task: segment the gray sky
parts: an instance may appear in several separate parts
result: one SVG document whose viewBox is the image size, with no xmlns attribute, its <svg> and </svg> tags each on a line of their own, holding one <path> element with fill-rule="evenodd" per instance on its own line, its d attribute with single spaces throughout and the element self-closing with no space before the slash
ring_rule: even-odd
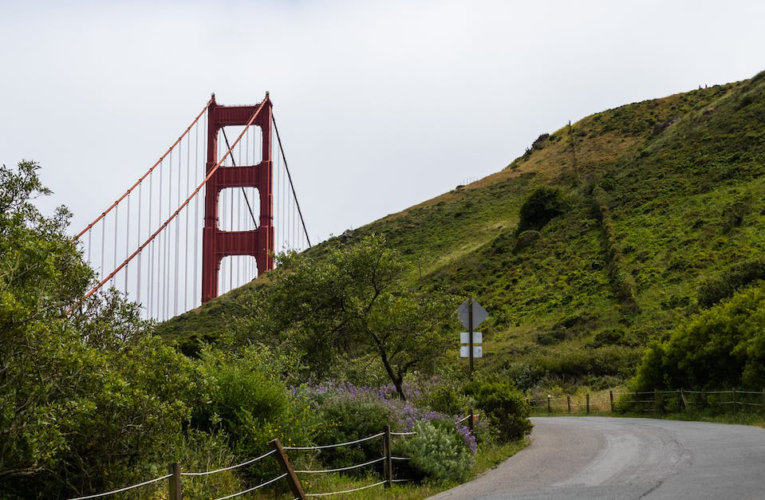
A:
<svg viewBox="0 0 765 500">
<path fill-rule="evenodd" d="M 749 78 L 765 67 L 765 1 L 642 1 L 536 2 L 444 1 L 140 2 L 26 2 L 0 0 L 0 95 L 4 96 L 0 122 L 0 162 L 13 165 L 23 158 L 41 162 L 44 182 L 56 193 L 44 206 L 67 204 L 75 213 L 73 229 L 79 229 L 104 209 L 164 152 L 214 91 L 222 104 L 255 103 L 269 90 L 312 238 L 321 239 L 357 227 L 451 189 L 468 178 L 478 178 L 502 169 L 542 132 L 551 132 L 567 122 L 610 107 L 714 84 Z"/>
</svg>

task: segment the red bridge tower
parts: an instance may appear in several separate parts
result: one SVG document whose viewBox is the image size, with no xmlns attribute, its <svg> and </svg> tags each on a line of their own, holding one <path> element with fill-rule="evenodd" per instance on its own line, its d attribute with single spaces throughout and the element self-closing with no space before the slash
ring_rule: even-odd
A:
<svg viewBox="0 0 765 500">
<path fill-rule="evenodd" d="M 272 169 L 271 141 L 272 137 L 272 106 L 267 93 L 263 108 L 252 125 L 261 127 L 262 137 L 262 161 L 257 165 L 220 167 L 207 182 L 205 196 L 205 219 L 203 232 L 202 271 L 202 303 L 206 302 L 218 296 L 218 276 L 221 262 L 224 256 L 245 255 L 254 256 L 259 273 L 273 269 L 272 255 L 274 248 Z M 259 224 L 257 229 L 248 231 L 221 231 L 218 226 L 218 203 L 221 189 L 251 187 L 258 189 L 260 196 L 260 207 Z M 208 110 L 208 126 L 206 174 L 218 163 L 218 133 L 221 128 L 228 126 L 245 126 L 259 105 L 247 106 L 218 106 L 213 95 L 213 101 Z"/>
</svg>

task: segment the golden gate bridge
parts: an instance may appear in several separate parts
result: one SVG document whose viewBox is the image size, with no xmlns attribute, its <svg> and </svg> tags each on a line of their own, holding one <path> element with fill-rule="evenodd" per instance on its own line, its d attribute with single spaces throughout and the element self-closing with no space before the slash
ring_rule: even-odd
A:
<svg viewBox="0 0 765 500">
<path fill-rule="evenodd" d="M 262 102 L 254 105 L 230 106 L 218 104 L 214 95 L 166 152 L 128 189 L 111 205 L 75 236 L 86 259 L 97 274 L 96 282 L 83 298 L 83 303 L 102 289 L 114 288 L 141 305 L 144 317 L 162 321 L 173 317 L 253 280 L 259 273 L 274 269 L 273 252 L 288 250 L 299 251 L 311 246 L 269 97 L 267 92 Z M 273 138 L 275 134 L 277 154 L 273 158 Z"/>
</svg>

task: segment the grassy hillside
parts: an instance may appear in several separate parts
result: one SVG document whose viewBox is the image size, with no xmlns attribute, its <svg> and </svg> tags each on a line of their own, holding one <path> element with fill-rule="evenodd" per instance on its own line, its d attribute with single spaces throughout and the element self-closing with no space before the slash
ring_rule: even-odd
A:
<svg viewBox="0 0 765 500">
<path fill-rule="evenodd" d="M 486 342 L 479 368 L 503 372 L 522 386 L 614 385 L 632 374 L 648 340 L 664 336 L 669 330 L 698 309 L 698 292 L 711 281 L 723 279 L 732 267 L 763 255 L 765 240 L 765 72 L 752 79 L 628 105 L 601 112 L 538 138 L 525 154 L 498 173 L 328 241 L 310 250 L 316 254 L 369 233 L 381 233 L 413 263 L 411 278 L 423 286 L 476 297 L 493 316 L 482 328 Z M 240 289 L 160 326 L 164 336 L 187 345 L 197 339 L 214 339 L 229 319 L 243 313 L 237 297 L 246 292 Z M 568 209 L 537 230 L 517 232 L 522 203 L 539 187 L 551 187 L 559 191 Z"/>
</svg>

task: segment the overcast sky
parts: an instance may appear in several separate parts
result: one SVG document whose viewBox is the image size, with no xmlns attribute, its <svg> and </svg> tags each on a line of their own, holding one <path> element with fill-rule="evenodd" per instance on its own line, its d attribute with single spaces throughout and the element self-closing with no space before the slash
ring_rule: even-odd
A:
<svg viewBox="0 0 765 500">
<path fill-rule="evenodd" d="M 530 1 L 347 1 L 148 2 L 0 1 L 0 162 L 10 166 L 25 158 L 40 162 L 44 182 L 56 193 L 43 207 L 65 204 L 73 210 L 76 230 L 102 211 L 163 153 L 214 92 L 223 104 L 255 103 L 269 90 L 311 236 L 320 239 L 369 222 L 449 190 L 469 178 L 479 178 L 502 169 L 542 132 L 549 132 L 592 113 L 622 104 L 751 77 L 765 67 L 765 1 Z"/>
</svg>

